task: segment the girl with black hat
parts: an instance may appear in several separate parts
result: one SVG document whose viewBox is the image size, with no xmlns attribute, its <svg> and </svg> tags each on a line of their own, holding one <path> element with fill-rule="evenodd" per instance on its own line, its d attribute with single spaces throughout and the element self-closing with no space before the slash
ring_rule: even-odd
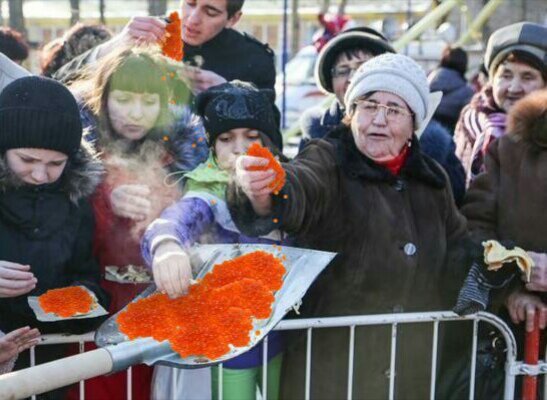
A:
<svg viewBox="0 0 547 400">
<path fill-rule="evenodd" d="M 186 249 L 199 242 L 216 243 L 286 243 L 281 232 L 276 230 L 262 237 L 250 237 L 243 234 L 235 227 L 226 203 L 228 181 L 238 156 L 246 154 L 248 147 L 256 141 L 278 155 L 282 146 L 282 138 L 275 121 L 272 98 L 266 90 L 259 90 L 252 84 L 235 81 L 214 87 L 198 95 L 196 99 L 197 112 L 203 119 L 208 136 L 210 150 L 209 159 L 187 175 L 187 191 L 184 197 L 174 205 L 166 209 L 159 218 L 151 224 L 145 233 L 142 246 L 144 258 L 152 268 L 155 281 L 159 289 L 174 297 L 185 293 L 192 273 Z M 262 344 L 247 353 L 223 364 L 223 399 L 255 399 L 257 385 L 261 380 Z M 279 379 L 282 346 L 279 335 L 270 333 L 268 355 L 268 398 L 278 399 Z M 218 398 L 218 369 L 214 367 L 212 387 L 213 398 Z"/>
<path fill-rule="evenodd" d="M 39 295 L 48 290 L 77 284 L 86 286 L 97 295 L 100 303 L 106 306 L 107 300 L 99 285 L 99 269 L 92 254 L 93 214 L 88 199 L 100 182 L 103 171 L 100 162 L 89 149 L 81 144 L 82 130 L 77 103 L 69 91 L 56 81 L 39 77 L 23 77 L 9 84 L 0 95 L 0 238 L 0 330 L 5 332 L 28 325 L 39 328 L 42 333 L 56 333 L 60 332 L 81 333 L 95 329 L 102 320 L 95 318 L 43 323 L 37 321 L 27 302 L 27 295 Z M 62 357 L 65 353 L 62 346 L 43 346 L 36 348 L 36 361 L 41 363 Z M 15 369 L 29 366 L 28 351 L 18 359 Z"/>
</svg>

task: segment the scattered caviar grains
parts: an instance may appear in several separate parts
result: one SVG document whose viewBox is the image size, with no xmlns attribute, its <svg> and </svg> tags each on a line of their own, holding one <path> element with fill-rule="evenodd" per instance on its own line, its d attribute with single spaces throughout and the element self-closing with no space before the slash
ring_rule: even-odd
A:
<svg viewBox="0 0 547 400">
<path fill-rule="evenodd" d="M 273 221 L 276 225 L 279 221 L 277 218 L 274 218 Z"/>
<path fill-rule="evenodd" d="M 201 138 L 198 138 L 198 142 L 203 142 L 204 138 L 203 137 L 199 137 Z"/>
<path fill-rule="evenodd" d="M 215 205 L 217 204 L 217 201 L 215 200 L 211 200 L 210 204 L 214 206 Z"/>
<path fill-rule="evenodd" d="M 65 318 L 74 316 L 78 314 L 87 314 L 93 309 L 94 299 L 88 291 L 79 286 L 71 286 L 71 287 L 49 290 L 38 298 L 39 303 L 43 311 L 47 313 L 53 313 L 61 317 Z"/>
<path fill-rule="evenodd" d="M 176 102 L 176 100 L 172 99 L 174 100 L 170 100 L 170 104 L 174 105 L 178 104 Z"/>
<path fill-rule="evenodd" d="M 286 199 L 284 200 L 288 199 L 289 195 L 288 197 L 288 194 L 284 194 L 283 197 L 283 199 Z"/>
<path fill-rule="evenodd" d="M 190 287 L 188 295 L 173 299 L 159 293 L 132 303 L 118 316 L 117 320 L 120 330 L 131 339 L 142 337 L 152 337 L 157 341 L 169 340 L 172 348 L 183 357 L 194 356 L 206 357 L 211 360 L 217 359 L 230 351 L 230 346 L 241 347 L 249 345 L 253 328 L 253 318 L 264 319 L 270 316 L 274 299 L 274 292 L 282 287 L 285 268 L 280 259 L 267 252 L 257 251 L 215 265 L 212 272 L 208 273 L 201 281 Z"/>
<path fill-rule="evenodd" d="M 169 137 L 167 136 L 163 136 L 163 140 L 165 141 L 169 141 Z"/>
<path fill-rule="evenodd" d="M 192 148 L 196 148 L 197 146 L 197 144 L 196 143 L 192 143 L 191 147 L 192 145 Z"/>
<path fill-rule="evenodd" d="M 183 60 L 183 43 L 181 33 L 181 21 L 178 12 L 175 11 L 168 16 L 169 22 L 166 27 L 166 33 L 162 45 L 162 53 L 166 56 L 174 60 L 179 61 Z"/>
<path fill-rule="evenodd" d="M 207 166 L 209 168 L 213 168 L 213 166 L 210 162 Z"/>
<path fill-rule="evenodd" d="M 265 147 L 262 146 L 258 142 L 252 143 L 247 152 L 247 155 L 257 157 L 265 158 L 269 160 L 269 163 L 265 166 L 261 166 L 251 167 L 251 170 L 266 170 L 271 169 L 276 172 L 276 176 L 273 182 L 268 186 L 275 192 L 279 192 L 283 187 L 285 183 L 286 174 L 283 168 L 279 162 L 275 158 L 271 152 Z"/>
<path fill-rule="evenodd" d="M 164 77 L 163 75 L 161 78 L 162 81 L 165 81 L 166 79 L 165 75 Z"/>
<path fill-rule="evenodd" d="M 175 77 L 175 73 L 173 72 L 171 72 L 170 75 L 171 78 L 174 78 Z"/>
</svg>

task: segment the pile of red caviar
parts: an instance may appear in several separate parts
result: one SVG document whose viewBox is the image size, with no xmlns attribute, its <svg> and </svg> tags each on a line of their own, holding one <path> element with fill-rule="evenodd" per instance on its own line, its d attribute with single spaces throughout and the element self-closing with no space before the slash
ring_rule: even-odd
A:
<svg viewBox="0 0 547 400">
<path fill-rule="evenodd" d="M 169 22 L 166 27 L 166 34 L 162 44 L 162 53 L 166 56 L 177 61 L 182 61 L 183 55 L 183 43 L 181 33 L 181 20 L 179 16 L 178 12 L 174 11 L 168 16 Z"/>
<path fill-rule="evenodd" d="M 79 286 L 71 286 L 71 287 L 49 290 L 38 298 L 40 306 L 45 313 L 53 313 L 61 317 L 65 318 L 74 316 L 78 314 L 86 314 L 90 312 L 94 303 L 94 299 L 88 291 Z"/>
<path fill-rule="evenodd" d="M 174 299 L 159 293 L 130 304 L 116 319 L 121 331 L 130 339 L 142 337 L 152 337 L 158 341 L 168 340 L 173 348 L 181 357 L 198 356 L 214 360 L 230 352 L 230 345 L 237 347 L 247 346 L 251 339 L 250 334 L 253 330 L 253 319 L 265 319 L 270 317 L 274 300 L 274 292 L 281 288 L 285 269 L 281 260 L 268 252 L 256 251 L 216 265 L 198 284 L 191 286 L 187 295 Z"/>
<path fill-rule="evenodd" d="M 247 155 L 255 157 L 265 158 L 269 160 L 268 164 L 264 166 L 257 166 L 249 168 L 252 170 L 266 170 L 271 169 L 276 172 L 276 176 L 273 182 L 268 186 L 274 190 L 274 194 L 278 194 L 285 184 L 286 174 L 283 168 L 277 159 L 273 155 L 268 148 L 261 146 L 259 143 L 255 142 L 250 145 L 247 152 Z"/>
</svg>

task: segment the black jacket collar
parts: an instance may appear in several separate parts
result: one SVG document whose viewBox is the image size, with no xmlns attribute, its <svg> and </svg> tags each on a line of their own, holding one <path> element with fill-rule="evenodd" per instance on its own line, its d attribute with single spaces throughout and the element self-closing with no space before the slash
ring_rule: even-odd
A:
<svg viewBox="0 0 547 400">
<path fill-rule="evenodd" d="M 341 125 L 329 133 L 325 138 L 335 146 L 337 159 L 346 175 L 352 178 L 364 178 L 368 180 L 379 182 L 394 183 L 399 179 L 386 168 L 378 164 L 361 153 L 357 148 L 349 128 L 343 125 Z M 437 164 L 427 156 L 423 155 L 420 149 L 419 141 L 416 136 L 413 136 L 409 155 L 401 170 L 400 176 L 409 179 L 414 179 L 425 183 L 433 187 L 441 189 L 446 187 L 446 180 L 445 175 Z"/>
</svg>

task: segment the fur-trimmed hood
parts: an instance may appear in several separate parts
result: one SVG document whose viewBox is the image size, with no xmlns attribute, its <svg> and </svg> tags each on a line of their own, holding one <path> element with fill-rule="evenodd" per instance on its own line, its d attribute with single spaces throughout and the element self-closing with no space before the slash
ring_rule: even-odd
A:
<svg viewBox="0 0 547 400">
<path fill-rule="evenodd" d="M 541 147 L 547 147 L 547 89 L 543 89 L 530 94 L 516 103 L 510 111 L 508 117 L 508 132 L 513 135 L 517 136 L 530 141 Z"/>
<path fill-rule="evenodd" d="M 92 147 L 83 141 L 81 147 L 74 157 L 70 158 L 60 179 L 59 184 L 62 191 L 68 194 L 70 201 L 76 204 L 81 200 L 90 196 L 101 182 L 104 172 L 103 166 Z M 4 157 L 0 157 L 0 192 L 5 192 L 11 189 L 24 186 L 23 182 L 9 170 Z"/>
</svg>

